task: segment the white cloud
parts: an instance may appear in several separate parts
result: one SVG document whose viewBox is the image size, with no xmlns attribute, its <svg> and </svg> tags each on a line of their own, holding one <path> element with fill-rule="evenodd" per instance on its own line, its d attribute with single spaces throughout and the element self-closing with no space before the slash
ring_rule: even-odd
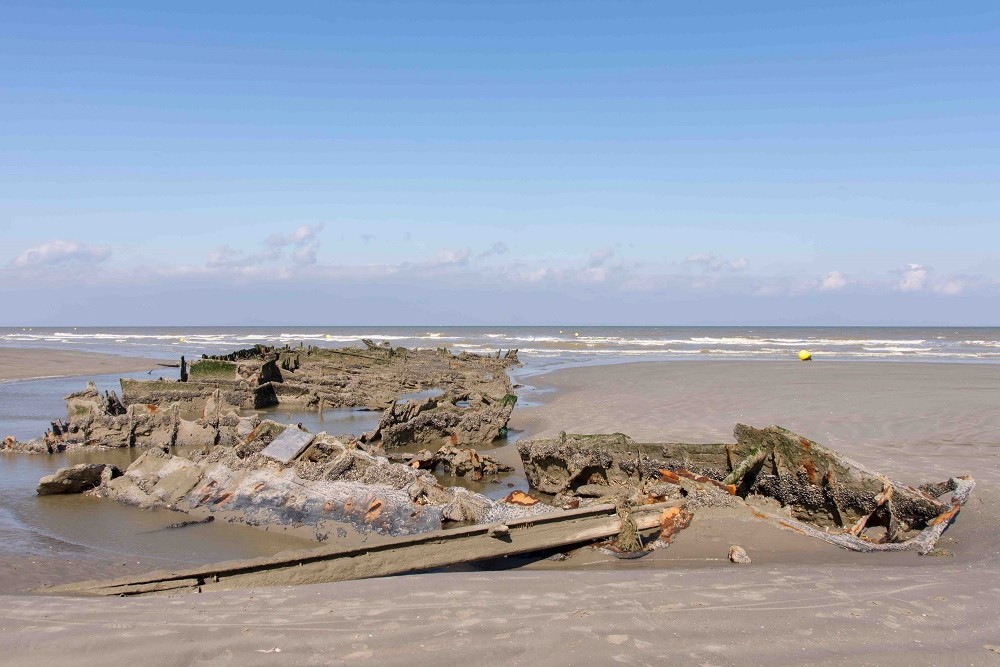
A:
<svg viewBox="0 0 1000 667">
<path fill-rule="evenodd" d="M 486 250 L 479 255 L 480 258 L 486 258 L 494 256 L 499 256 L 507 254 L 509 250 L 508 246 L 502 241 L 497 241 Z"/>
<path fill-rule="evenodd" d="M 942 295 L 951 296 L 960 294 L 971 288 L 981 288 L 989 286 L 982 276 L 955 275 L 943 276 L 935 275 L 932 268 L 927 266 L 911 263 L 904 269 L 899 271 L 901 278 L 895 286 L 897 290 L 905 292 L 931 292 Z"/>
<path fill-rule="evenodd" d="M 26 250 L 11 261 L 11 265 L 18 268 L 31 268 L 72 264 L 95 264 L 100 263 L 108 259 L 112 253 L 111 247 L 106 245 L 91 245 L 76 241 L 54 240 Z"/>
<path fill-rule="evenodd" d="M 622 279 L 626 278 L 629 272 L 625 262 L 616 256 L 616 250 L 612 247 L 603 247 L 591 253 L 585 265 L 577 271 L 569 276 L 584 284 L 593 284 L 614 282 L 620 284 Z"/>
<path fill-rule="evenodd" d="M 538 283 L 550 277 L 552 273 L 551 269 L 543 267 L 520 271 L 515 274 L 515 278 L 519 279 L 525 282 L 532 283 Z"/>
<path fill-rule="evenodd" d="M 684 261 L 686 263 L 691 264 L 712 265 L 716 260 L 715 255 L 708 253 L 699 253 L 688 256 Z"/>
<path fill-rule="evenodd" d="M 839 271 L 835 270 L 827 274 L 820 282 L 819 289 L 823 291 L 833 291 L 838 290 L 846 286 L 848 282 L 844 274 Z"/>
<path fill-rule="evenodd" d="M 901 291 L 912 292 L 923 290 L 927 281 L 929 269 L 919 264 L 912 263 L 907 265 L 906 269 L 902 271 L 902 276 L 897 285 L 897 289 Z"/>
<path fill-rule="evenodd" d="M 206 267 L 210 269 L 231 269 L 248 270 L 276 260 L 281 256 L 281 250 L 276 248 L 267 249 L 260 253 L 247 253 L 243 251 L 234 249 L 227 245 L 223 245 L 210 252 L 206 260 Z"/>
<path fill-rule="evenodd" d="M 319 232 L 323 230 L 323 225 L 312 226 L 304 225 L 299 227 L 289 235 L 273 234 L 267 239 L 267 245 L 274 248 L 283 249 L 287 247 L 291 248 L 291 259 L 299 264 L 310 265 L 317 263 L 317 252 L 320 245 Z"/>
<path fill-rule="evenodd" d="M 423 263 L 424 266 L 435 268 L 453 266 L 459 266 L 468 264 L 472 251 L 468 248 L 462 248 L 460 249 L 446 249 L 438 252 Z"/>
<path fill-rule="evenodd" d="M 604 247 L 592 252 L 588 261 L 587 266 L 592 268 L 602 266 L 606 264 L 614 257 L 615 253 L 614 248 L 608 247 Z"/>
<path fill-rule="evenodd" d="M 289 234 L 273 234 L 266 239 L 260 252 L 249 252 L 224 245 L 212 250 L 206 258 L 205 267 L 211 271 L 228 270 L 244 274 L 266 273 L 272 276 L 291 275 L 292 269 L 316 264 L 320 241 L 317 234 L 322 230 L 322 225 L 315 226 L 300 226 Z M 275 263 L 287 257 L 291 265 L 287 268 L 277 268 Z"/>
<path fill-rule="evenodd" d="M 748 259 L 743 257 L 727 260 L 721 259 L 711 253 L 699 253 L 688 256 L 683 263 L 689 265 L 698 266 L 705 271 L 714 273 L 725 270 L 734 271 L 741 271 L 747 269 L 750 263 Z"/>
<path fill-rule="evenodd" d="M 309 242 L 315 239 L 318 233 L 322 230 L 323 226 L 319 225 L 313 226 L 303 225 L 294 230 L 291 234 L 285 235 L 276 233 L 269 236 L 266 244 L 277 247 L 282 247 L 290 245 L 301 245 Z"/>
<path fill-rule="evenodd" d="M 580 275 L 582 282 L 597 283 L 604 283 L 608 278 L 608 268 L 599 266 L 597 267 L 588 267 L 581 271 Z"/>
<path fill-rule="evenodd" d="M 957 295 L 964 291 L 967 286 L 966 281 L 959 279 L 947 279 L 935 284 L 933 288 L 933 291 L 940 294 L 949 295 Z"/>
</svg>

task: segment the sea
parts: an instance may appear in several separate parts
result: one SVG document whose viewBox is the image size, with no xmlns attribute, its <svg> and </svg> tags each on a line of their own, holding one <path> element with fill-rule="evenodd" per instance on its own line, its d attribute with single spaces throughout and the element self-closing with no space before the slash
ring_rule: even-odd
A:
<svg viewBox="0 0 1000 667">
<path fill-rule="evenodd" d="M 0 347 L 35 347 L 96 352 L 163 359 L 196 358 L 203 354 L 219 354 L 254 345 L 342 347 L 361 344 L 363 339 L 411 348 L 443 347 L 452 351 L 493 354 L 498 350 L 517 349 L 524 365 L 519 374 L 532 375 L 562 367 L 635 361 L 659 361 L 695 359 L 793 360 L 801 349 L 808 349 L 816 360 L 853 361 L 910 361 L 1000 363 L 1000 328 L 922 327 L 560 327 L 406 327 L 280 326 L 276 327 L 96 327 L 0 328 Z"/>
<path fill-rule="evenodd" d="M 0 328 L 0 347 L 53 349 L 106 353 L 170 361 L 229 352 L 254 345 L 342 347 L 362 344 L 364 339 L 412 348 L 436 348 L 488 354 L 517 348 L 523 366 L 512 371 L 515 381 L 544 393 L 542 375 L 563 368 L 625 362 L 741 359 L 795 361 L 800 350 L 809 350 L 817 362 L 869 362 L 1000 363 L 1000 328 L 790 327 L 564 327 L 319 327 L 106 327 Z M 115 452 L 37 456 L 0 454 L 0 562 L 25 562 L 72 564 L 89 564 L 88 574 L 108 575 L 127 562 L 138 568 L 183 565 L 270 554 L 285 548 L 302 546 L 249 527 L 211 524 L 175 530 L 168 527 L 178 516 L 168 511 L 143 511 L 84 496 L 35 496 L 37 479 L 61 467 L 97 458 L 126 467 L 140 452 L 124 450 Z M 65 415 L 64 397 L 93 379 L 101 390 L 118 388 L 118 374 L 92 377 L 59 377 L 0 382 L 0 437 L 10 434 L 24 440 L 41 435 L 52 419 Z M 303 421 L 310 430 L 322 429 L 332 433 L 365 431 L 380 414 L 347 412 L 315 424 L 316 415 L 277 415 L 287 421 Z M 176 378 L 177 369 L 156 367 L 155 375 Z M 522 475 L 496 487 L 508 491 L 507 483 L 527 488 Z M 147 378 L 148 371 L 125 376 Z M 45 574 L 24 581 L 44 581 Z"/>
</svg>

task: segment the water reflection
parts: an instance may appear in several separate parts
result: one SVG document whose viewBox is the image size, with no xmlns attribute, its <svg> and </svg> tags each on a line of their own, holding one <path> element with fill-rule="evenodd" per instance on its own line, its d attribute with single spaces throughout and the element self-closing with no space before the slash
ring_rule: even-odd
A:
<svg viewBox="0 0 1000 667">
<path fill-rule="evenodd" d="M 279 405 L 269 408 L 243 411 L 243 415 L 257 414 L 263 419 L 267 419 L 286 424 L 301 424 L 303 428 L 312 433 L 326 432 L 334 436 L 347 434 L 358 435 L 372 430 L 378 423 L 383 413 L 379 410 L 368 410 L 361 408 L 327 408 L 321 413 L 315 410 L 290 409 Z"/>
<path fill-rule="evenodd" d="M 167 510 L 142 510 L 111 501 L 83 495 L 37 496 L 35 490 L 38 480 L 60 468 L 82 463 L 111 463 L 123 469 L 146 450 L 136 449 L 120 449 L 100 452 L 74 452 L 46 455 L 0 454 L 0 560 L 5 555 L 71 557 L 87 556 L 108 557 L 126 554 L 173 563 L 202 563 L 220 560 L 268 555 L 289 548 L 312 546 L 311 542 L 265 532 L 249 527 L 218 522 L 176 530 L 165 527 L 184 519 L 183 515 Z"/>
</svg>

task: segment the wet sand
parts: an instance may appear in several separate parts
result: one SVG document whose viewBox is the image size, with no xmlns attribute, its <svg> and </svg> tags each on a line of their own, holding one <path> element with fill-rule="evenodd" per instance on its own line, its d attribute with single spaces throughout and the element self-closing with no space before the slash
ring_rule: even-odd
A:
<svg viewBox="0 0 1000 667">
<path fill-rule="evenodd" d="M 973 498 L 938 545 L 955 552 L 953 557 L 919 557 L 913 554 L 854 554 L 750 520 L 704 511 L 670 548 L 636 561 L 609 561 L 584 550 L 562 564 L 544 562 L 523 570 L 431 574 L 335 584 L 136 599 L 83 599 L 0 596 L 0 646 L 12 664 L 45 664 L 67 660 L 84 665 L 129 661 L 153 664 L 340 664 L 367 660 L 381 664 L 706 664 L 711 665 L 1000 664 L 1000 502 L 1000 366 L 909 363 L 674 362 L 573 369 L 533 380 L 540 386 L 557 387 L 541 406 L 516 410 L 512 428 L 549 436 L 560 431 L 625 432 L 638 439 L 725 442 L 735 422 L 782 424 L 907 483 L 930 481 L 969 472 L 979 481 Z M 743 545 L 755 561 L 749 566 L 730 565 L 724 555 L 732 542 Z"/>
<path fill-rule="evenodd" d="M 0 348 L 0 381 L 6 381 L 39 378 L 125 373 L 158 369 L 162 369 L 157 360 L 133 357 L 63 350 Z M 161 363 L 177 363 L 165 361 Z"/>
</svg>

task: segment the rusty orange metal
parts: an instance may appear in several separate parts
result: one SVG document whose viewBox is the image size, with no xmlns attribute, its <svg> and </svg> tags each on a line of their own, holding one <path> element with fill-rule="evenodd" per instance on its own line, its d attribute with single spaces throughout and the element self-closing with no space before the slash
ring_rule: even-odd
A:
<svg viewBox="0 0 1000 667">
<path fill-rule="evenodd" d="M 693 516 L 687 509 L 683 507 L 673 507 L 663 510 L 659 517 L 660 532 L 659 539 L 665 545 L 669 545 L 678 532 L 689 526 Z"/>
<path fill-rule="evenodd" d="M 506 496 L 503 500 L 505 503 L 524 506 L 532 506 L 540 502 L 538 499 L 533 497 L 528 494 L 518 490 L 515 490 Z"/>
<path fill-rule="evenodd" d="M 375 498 L 370 504 L 362 520 L 366 523 L 370 523 L 378 517 L 383 507 L 383 502 L 379 499 Z"/>
<path fill-rule="evenodd" d="M 658 471 L 660 474 L 662 479 L 665 481 L 676 484 L 679 484 L 680 480 L 679 476 L 673 472 L 665 469 L 659 469 Z"/>
</svg>

